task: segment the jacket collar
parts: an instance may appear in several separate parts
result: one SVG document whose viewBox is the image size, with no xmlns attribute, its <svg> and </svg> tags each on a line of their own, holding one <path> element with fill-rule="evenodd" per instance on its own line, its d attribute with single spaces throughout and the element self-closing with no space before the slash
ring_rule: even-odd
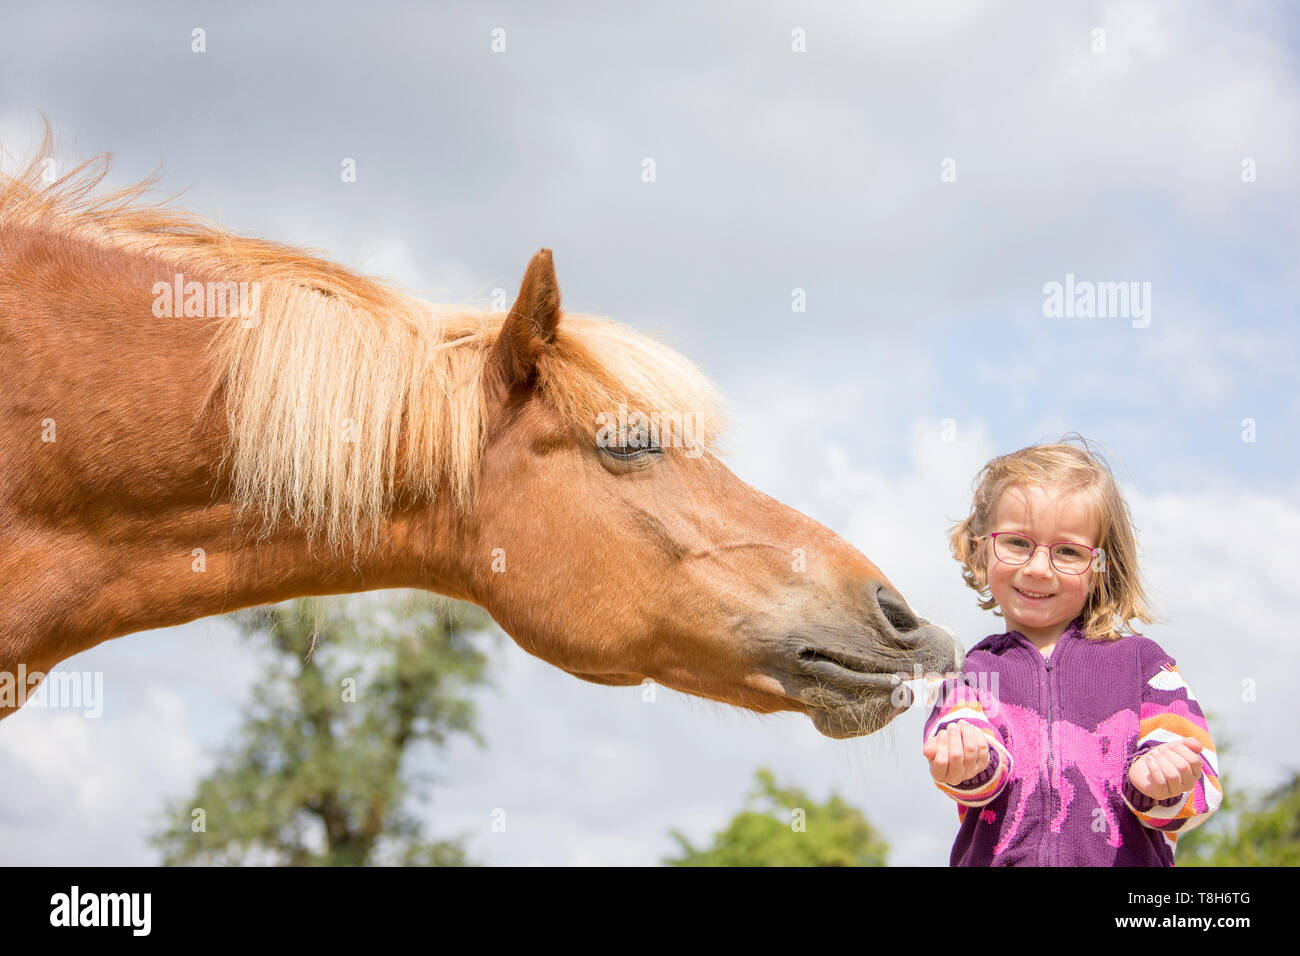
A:
<svg viewBox="0 0 1300 956">
<path fill-rule="evenodd" d="M 1057 642 L 1075 638 L 1081 638 L 1083 634 L 1083 622 L 1082 613 L 1073 619 L 1059 637 Z M 1033 646 L 1033 643 L 1023 633 L 1017 630 L 1009 630 L 1002 636 L 1014 640 L 1018 639 Z"/>
<path fill-rule="evenodd" d="M 1009 630 L 1001 634 L 991 635 L 980 643 L 989 650 L 995 652 L 1003 650 L 1009 646 L 1021 644 L 1037 648 L 1023 633 L 1017 630 Z M 1083 618 L 1081 613 L 1073 619 L 1061 635 L 1057 642 L 1074 639 L 1082 639 L 1084 635 Z"/>
</svg>

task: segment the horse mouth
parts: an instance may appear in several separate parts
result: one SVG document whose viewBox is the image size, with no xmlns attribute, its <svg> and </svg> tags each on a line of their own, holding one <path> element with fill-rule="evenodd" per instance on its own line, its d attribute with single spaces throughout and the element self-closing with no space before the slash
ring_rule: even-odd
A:
<svg viewBox="0 0 1300 956">
<path fill-rule="evenodd" d="M 852 660 L 846 661 L 841 656 L 813 649 L 806 649 L 798 653 L 799 668 L 803 673 L 828 680 L 837 685 L 869 687 L 891 690 L 903 684 L 923 678 L 952 678 L 961 676 L 960 668 L 922 673 L 917 668 L 910 672 L 904 670 L 886 671 L 872 670 L 862 663 Z"/>
<path fill-rule="evenodd" d="M 832 653 L 814 648 L 806 648 L 798 652 L 797 659 L 800 671 L 810 676 L 825 680 L 832 686 L 847 690 L 858 689 L 868 689 L 891 691 L 903 684 L 902 672 L 884 672 L 872 669 L 866 661 L 837 653 Z"/>
<path fill-rule="evenodd" d="M 918 668 L 909 673 L 906 669 L 885 671 L 868 659 L 837 648 L 806 646 L 796 651 L 794 670 L 803 677 L 812 679 L 812 686 L 802 687 L 798 694 L 805 711 L 819 732 L 826 736 L 839 739 L 868 735 L 882 728 L 913 705 L 916 695 L 910 683 L 922 677 L 947 677 L 959 674 L 963 656 L 954 639 L 955 656 L 942 664 L 943 669 L 922 674 Z"/>
</svg>

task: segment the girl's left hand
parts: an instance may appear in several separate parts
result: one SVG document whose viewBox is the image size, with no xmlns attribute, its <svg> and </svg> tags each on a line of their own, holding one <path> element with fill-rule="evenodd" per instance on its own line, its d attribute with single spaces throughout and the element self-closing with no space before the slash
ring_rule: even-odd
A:
<svg viewBox="0 0 1300 956">
<path fill-rule="evenodd" d="M 1184 737 L 1179 741 L 1173 741 L 1162 744 L 1150 750 L 1132 764 L 1129 774 L 1130 781 L 1138 791 L 1156 800 L 1164 800 L 1192 790 L 1202 775 L 1202 760 L 1199 755 L 1203 745 L 1197 738 Z"/>
</svg>

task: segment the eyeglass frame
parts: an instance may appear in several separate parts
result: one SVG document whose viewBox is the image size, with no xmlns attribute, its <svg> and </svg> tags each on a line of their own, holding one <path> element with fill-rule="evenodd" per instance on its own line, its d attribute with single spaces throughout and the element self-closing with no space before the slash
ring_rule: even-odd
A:
<svg viewBox="0 0 1300 956">
<path fill-rule="evenodd" d="M 1059 573 L 1079 576 L 1095 569 L 1098 554 L 1106 555 L 1102 547 L 1092 548 L 1079 542 L 1063 540 L 1050 544 L 1040 544 L 1030 536 L 1022 532 L 1010 531 L 1000 531 L 977 536 L 975 540 L 988 539 L 993 542 L 993 554 L 998 561 L 1013 567 L 1019 567 L 1029 564 L 1040 547 L 1048 550 L 1049 565 Z M 1034 547 L 1023 562 L 1015 563 L 1007 561 L 999 556 L 996 549 L 996 536 L 1005 534 L 1019 536 L 1031 542 Z M 1063 544 L 1074 546 L 1090 552 L 1090 561 L 1081 571 L 1071 571 L 1057 567 L 1052 555 L 1052 549 Z"/>
</svg>

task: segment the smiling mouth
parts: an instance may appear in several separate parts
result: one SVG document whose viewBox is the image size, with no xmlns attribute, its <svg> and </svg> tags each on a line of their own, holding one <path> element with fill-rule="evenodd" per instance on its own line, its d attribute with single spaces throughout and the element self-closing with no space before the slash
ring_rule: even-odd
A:
<svg viewBox="0 0 1300 956">
<path fill-rule="evenodd" d="M 1041 593 L 1028 591 L 1022 588 L 1016 587 L 1015 590 L 1019 593 L 1029 598 L 1038 599 L 1054 596 L 1052 593 L 1043 592 Z"/>
</svg>

